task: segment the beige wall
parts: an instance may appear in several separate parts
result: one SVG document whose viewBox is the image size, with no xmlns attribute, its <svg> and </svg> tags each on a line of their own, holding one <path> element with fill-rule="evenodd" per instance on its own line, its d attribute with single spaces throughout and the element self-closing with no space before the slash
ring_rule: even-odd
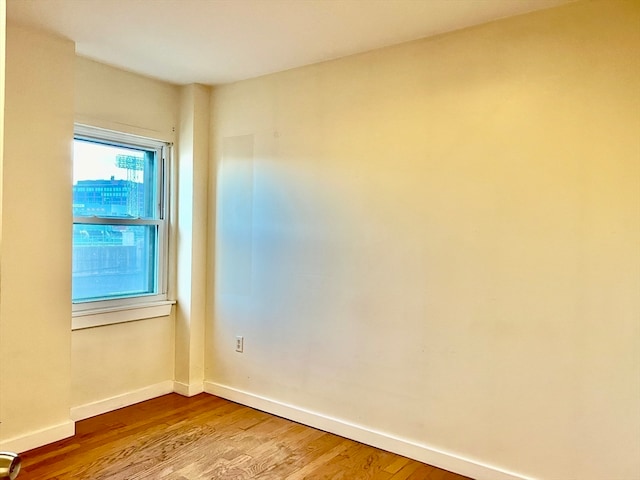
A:
<svg viewBox="0 0 640 480">
<path fill-rule="evenodd" d="M 173 316 L 170 316 L 73 331 L 72 336 L 72 407 L 86 406 L 96 402 L 102 402 L 116 396 L 128 394 L 173 380 L 173 337 L 174 333 Z"/>
<path fill-rule="evenodd" d="M 640 100 L 639 37 L 640 9 L 637 2 L 581 2 L 409 44 L 216 88 L 212 117 L 216 157 L 217 197 L 216 273 L 215 311 L 208 317 L 206 380 L 348 422 L 483 463 L 540 479 L 640 478 L 639 449 L 640 413 L 639 314 Z M 245 354 L 234 353 L 234 335 L 245 335 Z"/>
<path fill-rule="evenodd" d="M 4 170 L 4 201 L 16 206 L 5 211 L 1 221 L 5 232 L 2 262 L 3 287 L 2 294 L 0 413 L 3 421 L 0 433 L 0 446 L 22 450 L 57 439 L 74 430 L 68 411 L 75 418 L 170 389 L 174 378 L 175 352 L 175 320 L 172 316 L 81 330 L 71 331 L 70 289 L 70 227 L 71 141 L 75 122 L 171 141 L 176 141 L 179 122 L 180 91 L 177 87 L 74 56 L 73 44 L 32 30 L 13 27 L 8 48 L 7 119 Z M 42 250 L 41 232 L 54 242 Z M 67 246 L 50 259 L 52 245 Z M 40 408 L 37 403 L 47 398 L 48 408 Z M 38 192 L 24 199 L 24 191 Z M 38 202 L 47 199 L 47 209 Z"/>
<path fill-rule="evenodd" d="M 179 122 L 179 87 L 102 64 L 82 57 L 77 57 L 75 69 L 76 88 L 75 95 L 75 118 L 77 122 L 171 142 L 177 139 L 177 129 Z"/>
<path fill-rule="evenodd" d="M 2 236 L 0 320 L 0 416 L 2 423 L 0 446 L 20 450 L 27 446 L 21 439 L 39 431 L 40 440 L 73 434 L 73 423 L 69 420 L 71 316 L 71 189 L 71 140 L 73 133 L 74 46 L 72 42 L 24 28 L 8 25 L 6 41 L 6 65 L 4 143 L 2 198 Z"/>
<path fill-rule="evenodd" d="M 72 390 L 71 407 L 81 407 L 174 380 L 174 354 L 175 328 L 173 316 L 74 331 L 72 335 Z M 179 89 L 175 86 L 110 67 L 78 56 L 75 61 L 75 120 L 81 123 L 169 141 L 175 141 L 179 114 Z"/>
<path fill-rule="evenodd" d="M 207 215 L 207 188 L 209 153 L 209 113 L 210 89 L 206 86 L 193 84 L 181 87 L 180 127 L 175 196 L 176 212 L 173 224 L 177 233 L 175 237 L 176 255 L 175 275 L 176 279 L 176 366 L 175 370 L 176 390 L 180 393 L 188 396 L 203 392 L 204 368 L 204 340 L 206 297 Z"/>
<path fill-rule="evenodd" d="M 2 55 L 0 62 L 0 272 L 1 270 L 1 264 L 2 252 L 1 248 L 2 242 L 2 182 L 2 171 L 4 148 L 4 110 L 5 76 L 6 40 L 6 0 L 0 0 L 0 51 Z"/>
</svg>

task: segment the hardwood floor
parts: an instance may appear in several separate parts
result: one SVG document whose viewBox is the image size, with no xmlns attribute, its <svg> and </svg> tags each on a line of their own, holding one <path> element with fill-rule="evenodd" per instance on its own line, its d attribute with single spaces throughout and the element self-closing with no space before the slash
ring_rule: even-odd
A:
<svg viewBox="0 0 640 480">
<path fill-rule="evenodd" d="M 79 422 L 75 436 L 22 454 L 23 466 L 18 480 L 76 479 L 91 480 L 184 480 L 207 479 L 241 480 L 248 479 L 271 480 L 334 479 L 352 480 L 361 479 L 390 480 L 462 480 L 466 478 L 415 461 L 205 394 L 189 398 L 171 394 Z"/>
</svg>

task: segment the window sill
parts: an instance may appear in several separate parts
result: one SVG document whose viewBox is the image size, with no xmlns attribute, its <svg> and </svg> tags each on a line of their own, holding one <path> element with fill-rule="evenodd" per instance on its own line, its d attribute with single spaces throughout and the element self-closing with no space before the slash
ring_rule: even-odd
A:
<svg viewBox="0 0 640 480">
<path fill-rule="evenodd" d="M 73 312 L 72 317 L 72 330 L 78 330 L 147 319 L 171 315 L 171 306 L 177 302 L 173 301 L 161 301 L 145 304 L 129 305 Z"/>
</svg>

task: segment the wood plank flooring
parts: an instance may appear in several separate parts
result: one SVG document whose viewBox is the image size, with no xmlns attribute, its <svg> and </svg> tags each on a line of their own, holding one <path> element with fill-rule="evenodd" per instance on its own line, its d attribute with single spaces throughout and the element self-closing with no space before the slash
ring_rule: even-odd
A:
<svg viewBox="0 0 640 480">
<path fill-rule="evenodd" d="M 247 480 L 301 480 L 305 479 L 350 480 L 463 480 L 467 478 L 440 469 L 302 425 L 207 394 L 187 398 L 172 393 L 152 400 L 78 422 L 75 436 L 22 454 L 23 466 L 18 480 L 108 480 L 194 480 L 198 479 Z"/>
</svg>

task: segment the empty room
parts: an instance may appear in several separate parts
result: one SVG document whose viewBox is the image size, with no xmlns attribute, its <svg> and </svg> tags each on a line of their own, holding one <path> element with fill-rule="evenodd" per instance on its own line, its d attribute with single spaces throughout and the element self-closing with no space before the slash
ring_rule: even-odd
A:
<svg viewBox="0 0 640 480">
<path fill-rule="evenodd" d="M 114 480 L 268 479 L 487 480 L 640 480 L 640 1 L 629 0 L 0 0 L 0 452 L 0 478 Z"/>
</svg>

